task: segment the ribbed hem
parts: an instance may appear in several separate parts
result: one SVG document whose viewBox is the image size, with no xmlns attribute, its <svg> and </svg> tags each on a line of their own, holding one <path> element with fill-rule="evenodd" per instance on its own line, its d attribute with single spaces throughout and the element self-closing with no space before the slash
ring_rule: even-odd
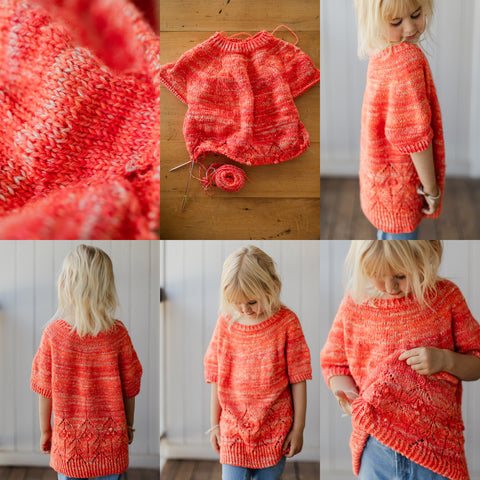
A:
<svg viewBox="0 0 480 480">
<path fill-rule="evenodd" d="M 43 388 L 32 382 L 31 383 L 31 390 L 38 394 L 39 394 L 47 398 L 52 398 L 52 393 L 51 389 L 47 389 Z"/>
<path fill-rule="evenodd" d="M 127 470 L 129 463 L 128 454 L 118 457 L 113 456 L 107 461 L 103 459 L 100 461 L 93 463 L 73 461 L 64 462 L 52 455 L 50 465 L 55 471 L 63 474 L 69 477 L 87 478 L 103 476 L 115 474 L 121 474 Z"/>
<path fill-rule="evenodd" d="M 307 80 L 304 85 L 303 85 L 297 90 L 292 94 L 293 98 L 296 98 L 301 95 L 320 81 L 320 71 L 321 70 L 315 69 L 313 74 L 310 79 Z"/>
<path fill-rule="evenodd" d="M 292 376 L 289 377 L 289 383 L 292 384 L 298 383 L 301 382 L 308 380 L 312 380 L 312 377 L 311 372 L 304 372 L 306 373 L 299 374 Z"/>
<path fill-rule="evenodd" d="M 172 63 L 171 64 L 167 64 L 160 67 L 160 80 L 168 90 L 182 102 L 186 104 L 187 104 L 187 101 L 185 97 L 179 92 L 177 90 L 173 84 L 169 81 L 168 77 L 165 73 L 168 69 L 169 68 L 174 66 L 176 64 Z"/>
<path fill-rule="evenodd" d="M 434 137 L 433 129 L 430 129 L 428 135 L 424 138 L 414 143 L 407 142 L 405 143 L 392 143 L 397 150 L 401 153 L 406 154 L 412 154 L 424 151 L 428 148 Z M 388 134 L 388 129 L 386 129 L 387 138 L 391 137 Z"/>
<path fill-rule="evenodd" d="M 251 37 L 244 39 L 227 37 L 219 32 L 216 33 L 206 41 L 206 44 L 225 52 L 236 53 L 249 53 L 260 47 L 266 45 L 276 38 L 266 31 L 261 31 Z"/>
<path fill-rule="evenodd" d="M 221 451 L 220 463 L 248 468 L 267 468 L 276 465 L 284 455 L 282 451 L 283 441 L 278 447 L 270 446 L 259 446 L 253 449 L 248 448 L 245 444 L 239 444 L 232 448 L 227 452 Z"/>
</svg>

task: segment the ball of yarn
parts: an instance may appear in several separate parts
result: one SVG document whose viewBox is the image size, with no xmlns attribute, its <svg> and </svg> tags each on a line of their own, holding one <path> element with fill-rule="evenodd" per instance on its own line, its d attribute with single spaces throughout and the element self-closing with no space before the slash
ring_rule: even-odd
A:
<svg viewBox="0 0 480 480">
<path fill-rule="evenodd" d="M 240 168 L 234 165 L 228 164 L 211 164 L 206 170 L 205 176 L 201 180 L 202 185 L 206 192 L 213 186 L 217 186 L 218 188 L 227 192 L 235 192 L 240 190 L 248 179 L 244 171 Z"/>
</svg>

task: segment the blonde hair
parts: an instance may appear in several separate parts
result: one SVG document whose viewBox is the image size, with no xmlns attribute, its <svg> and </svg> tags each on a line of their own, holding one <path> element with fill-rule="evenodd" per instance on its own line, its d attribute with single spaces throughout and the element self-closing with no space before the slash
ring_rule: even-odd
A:
<svg viewBox="0 0 480 480">
<path fill-rule="evenodd" d="M 353 241 L 345 261 L 346 288 L 357 303 L 361 303 L 370 298 L 380 297 L 381 293 L 372 285 L 371 278 L 392 274 L 399 274 L 406 275 L 409 289 L 411 289 L 414 298 L 421 304 L 425 303 L 425 296 L 436 291 L 435 285 L 439 278 L 438 273 L 443 251 L 443 247 L 441 241 L 422 241 L 400 240 L 382 241 L 377 240 L 373 241 Z"/>
<path fill-rule="evenodd" d="M 281 306 L 280 298 L 281 282 L 276 272 L 274 261 L 264 252 L 256 246 L 249 246 L 240 248 L 228 256 L 224 263 L 221 279 L 220 296 L 220 311 L 230 316 L 235 321 L 239 315 L 231 306 L 236 303 L 241 303 L 246 300 L 256 300 L 264 313 L 268 317 L 275 313 Z"/>
<path fill-rule="evenodd" d="M 90 334 L 94 336 L 103 331 L 111 328 L 116 322 L 114 316 L 119 303 L 115 286 L 112 262 L 108 255 L 102 250 L 96 247 L 82 244 L 73 249 L 66 257 L 63 262 L 62 270 L 57 282 L 58 290 L 58 308 L 54 315 L 53 319 L 65 317 L 71 320 L 73 329 L 77 331 L 79 336 Z"/>
<path fill-rule="evenodd" d="M 362 58 L 368 55 L 385 49 L 391 47 L 390 43 L 384 32 L 389 23 L 392 19 L 405 16 L 407 12 L 412 12 L 421 7 L 426 21 L 425 31 L 428 32 L 431 19 L 433 15 L 433 0 L 355 0 L 355 7 L 357 16 L 358 32 L 358 56 Z"/>
</svg>

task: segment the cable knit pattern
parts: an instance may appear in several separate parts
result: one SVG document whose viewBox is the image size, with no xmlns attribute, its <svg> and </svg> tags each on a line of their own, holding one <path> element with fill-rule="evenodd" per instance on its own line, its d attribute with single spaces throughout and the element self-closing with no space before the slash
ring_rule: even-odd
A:
<svg viewBox="0 0 480 480">
<path fill-rule="evenodd" d="M 433 153 L 437 183 L 443 196 L 445 172 L 445 152 L 440 109 L 432 76 L 426 57 L 418 46 L 408 43 L 402 43 L 387 50 L 371 56 L 367 76 L 367 81 L 362 112 L 361 152 L 360 167 L 360 189 L 362 210 L 371 223 L 378 229 L 391 233 L 402 233 L 414 231 L 425 215 L 421 211 L 425 198 L 417 193 L 420 182 L 410 155 L 425 150 L 433 140 Z M 435 214 L 427 216 L 436 219 L 441 213 L 441 206 Z"/>
<path fill-rule="evenodd" d="M 64 320 L 57 320 L 49 325 L 44 331 L 39 349 L 33 361 L 31 381 L 31 390 L 53 400 L 53 432 L 50 464 L 53 469 L 70 477 L 85 478 L 123 473 L 128 467 L 128 439 L 123 398 L 134 398 L 139 393 L 142 368 L 125 327 L 119 320 L 112 329 L 95 336 L 79 337 Z"/>
<path fill-rule="evenodd" d="M 56 238 L 139 239 L 156 238 L 151 231 L 158 227 L 159 209 L 159 40 L 129 0 L 5 0 L 0 7 L 0 203 L 0 238 Z"/>
<path fill-rule="evenodd" d="M 188 105 L 183 128 L 187 149 L 192 160 L 197 161 L 209 152 L 223 154 L 236 161 L 249 165 L 272 164 L 282 162 L 298 156 L 309 147 L 309 135 L 301 121 L 293 99 L 318 82 L 320 74 L 310 58 L 297 47 L 280 39 L 265 31 L 261 31 L 249 39 L 228 38 L 218 32 L 206 41 L 185 53 L 178 61 L 161 66 L 160 79 L 180 100 Z"/>
<path fill-rule="evenodd" d="M 283 306 L 275 315 L 257 325 L 249 326 L 236 323 L 230 324 L 229 319 L 221 316 L 218 321 L 204 360 L 206 382 L 218 383 L 218 396 L 221 409 L 220 425 L 221 439 L 220 463 L 252 468 L 265 468 L 277 464 L 283 456 L 282 447 L 293 420 L 293 411 L 290 384 L 297 383 L 311 378 L 310 354 L 297 315 Z"/>
<path fill-rule="evenodd" d="M 325 381 L 336 375 L 351 375 L 359 388 L 361 397 L 354 401 L 352 407 L 353 432 L 350 443 L 352 451 L 354 473 L 358 475 L 364 447 L 369 435 L 415 462 L 452 480 L 469 480 L 464 450 L 463 424 L 461 414 L 462 385 L 458 378 L 444 372 L 429 376 L 421 376 L 397 358 L 405 351 L 417 347 L 433 347 L 480 356 L 480 326 L 472 316 L 458 287 L 448 280 L 442 280 L 437 283 L 437 294 L 426 297 L 429 304 L 421 306 L 410 297 L 398 299 L 379 299 L 358 305 L 347 295 L 342 302 L 321 355 L 321 364 Z"/>
</svg>

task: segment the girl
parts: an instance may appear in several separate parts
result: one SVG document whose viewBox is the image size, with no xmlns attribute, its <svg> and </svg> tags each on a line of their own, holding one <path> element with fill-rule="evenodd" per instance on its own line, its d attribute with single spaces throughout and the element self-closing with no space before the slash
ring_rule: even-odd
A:
<svg viewBox="0 0 480 480">
<path fill-rule="evenodd" d="M 346 260 L 349 281 L 349 290 L 342 302 L 321 355 L 321 364 L 325 380 L 346 413 L 352 416 L 353 431 L 351 441 L 354 473 L 361 479 L 436 479 L 469 480 L 464 450 L 463 425 L 461 413 L 461 382 L 480 378 L 480 326 L 472 316 L 458 287 L 451 282 L 438 276 L 443 247 L 439 241 L 361 241 L 353 242 Z"/>
<path fill-rule="evenodd" d="M 306 380 L 311 378 L 310 354 L 297 316 L 280 302 L 281 282 L 275 270 L 274 262 L 266 253 L 254 246 L 241 248 L 230 255 L 224 263 L 220 289 L 221 313 L 204 360 L 206 381 L 211 384 L 211 418 L 210 441 L 215 452 L 220 454 L 223 480 L 231 480 L 252 478 L 258 480 L 277 480 L 284 469 L 285 457 L 292 457 L 302 450 L 306 408 Z"/>
<path fill-rule="evenodd" d="M 436 219 L 440 214 L 445 172 L 443 132 L 440 109 L 433 80 L 427 60 L 417 44 L 429 25 L 433 11 L 433 0 L 355 0 L 358 22 L 359 56 L 370 55 L 362 114 L 360 174 L 360 190 L 362 210 L 370 221 L 378 230 L 377 239 L 416 239 L 418 226 L 424 216 Z"/>
<path fill-rule="evenodd" d="M 32 364 L 31 389 L 39 395 L 39 410 L 41 435 L 40 444 L 42 453 L 51 453 L 50 465 L 57 471 L 59 480 L 95 477 L 110 480 L 118 480 L 128 466 L 128 444 L 133 442 L 135 397 L 139 392 L 142 369 L 125 326 L 113 316 L 119 305 L 114 280 L 112 263 L 107 254 L 98 248 L 81 244 L 66 256 L 58 282 L 58 309 L 54 316 L 55 320 L 47 326 L 43 334 L 40 346 Z M 53 408 L 53 429 L 50 423 Z"/>
</svg>

